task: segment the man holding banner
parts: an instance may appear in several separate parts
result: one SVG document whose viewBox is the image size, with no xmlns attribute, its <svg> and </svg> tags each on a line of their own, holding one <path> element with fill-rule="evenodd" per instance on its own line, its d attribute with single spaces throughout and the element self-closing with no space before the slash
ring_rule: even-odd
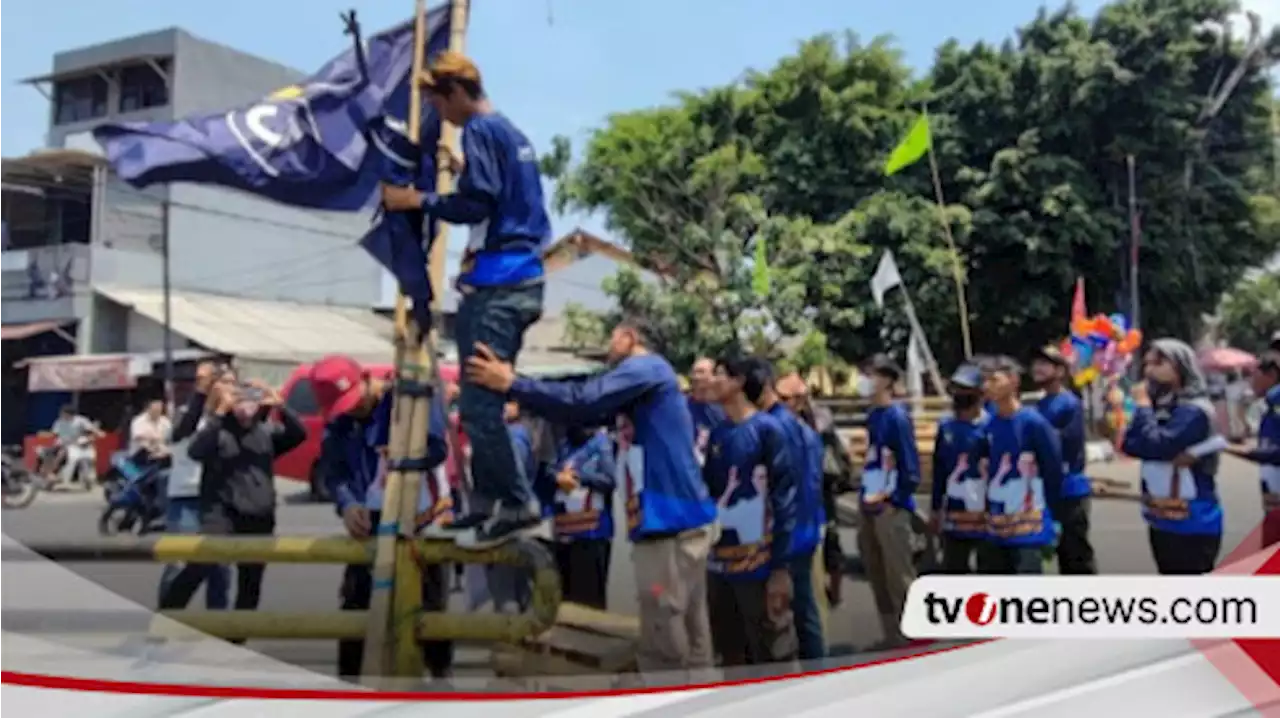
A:
<svg viewBox="0 0 1280 718">
<path fill-rule="evenodd" d="M 463 129 L 463 157 L 453 161 L 460 174 L 456 191 L 445 195 L 392 185 L 383 185 L 383 206 L 392 211 L 420 211 L 435 220 L 471 226 L 471 235 L 456 285 L 463 296 L 457 315 L 456 336 L 460 362 L 465 364 L 478 342 L 490 347 L 499 360 L 514 363 L 521 348 L 525 329 L 541 316 L 544 290 L 541 254 L 551 234 L 536 154 L 527 137 L 502 115 L 494 111 L 483 90 L 480 72 L 471 59 L 449 50 L 436 57 L 419 79 L 434 110 L 444 119 Z M 546 527 L 526 473 L 512 453 L 503 416 L 504 396 L 467 381 L 461 388 L 460 410 L 463 429 L 474 445 L 486 447 L 472 455 L 472 479 L 483 504 L 493 504 L 492 515 L 474 514 L 460 518 L 450 529 L 459 530 L 458 544 L 478 548 L 495 545 Z"/>
</svg>

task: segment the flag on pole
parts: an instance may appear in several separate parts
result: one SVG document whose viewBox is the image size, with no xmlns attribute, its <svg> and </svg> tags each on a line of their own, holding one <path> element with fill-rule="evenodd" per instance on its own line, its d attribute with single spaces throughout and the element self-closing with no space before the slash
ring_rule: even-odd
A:
<svg viewBox="0 0 1280 718">
<path fill-rule="evenodd" d="M 771 287 L 771 279 L 767 256 L 766 240 L 761 237 L 756 240 L 754 251 L 752 285 L 753 291 L 758 298 L 764 298 L 769 295 Z"/>
<path fill-rule="evenodd" d="M 891 251 L 886 250 L 880 260 L 876 271 L 871 280 L 871 291 L 878 307 L 883 308 L 885 294 L 893 288 L 902 284 L 902 279 Z"/>
<path fill-rule="evenodd" d="M 890 155 L 885 164 L 884 172 L 886 176 L 890 176 L 904 168 L 916 162 L 926 155 L 930 148 L 931 142 L 931 132 L 927 113 L 922 113 L 915 121 L 910 129 Z"/>
<path fill-rule="evenodd" d="M 924 353 L 920 345 L 920 341 L 914 330 L 910 336 L 907 351 L 907 386 L 909 394 L 916 399 L 923 397 L 923 388 L 922 375 L 926 370 L 927 363 L 924 357 Z"/>
<path fill-rule="evenodd" d="M 1084 279 L 1082 277 L 1077 278 L 1071 310 L 1071 320 L 1073 324 L 1078 319 L 1085 319 L 1087 314 Z"/>
<path fill-rule="evenodd" d="M 388 159 L 380 135 L 385 117 L 407 118 L 414 47 L 414 24 L 412 20 L 370 37 L 364 45 L 364 73 L 355 47 L 336 56 L 305 81 L 283 88 L 253 104 L 171 122 L 108 123 L 95 128 L 94 136 L 104 148 L 106 158 L 121 179 L 138 188 L 166 182 L 189 182 L 234 188 L 291 206 L 353 212 L 373 204 Z M 427 55 L 448 48 L 450 8 L 447 3 L 427 13 Z M 423 128 L 437 123 L 424 115 Z"/>
</svg>

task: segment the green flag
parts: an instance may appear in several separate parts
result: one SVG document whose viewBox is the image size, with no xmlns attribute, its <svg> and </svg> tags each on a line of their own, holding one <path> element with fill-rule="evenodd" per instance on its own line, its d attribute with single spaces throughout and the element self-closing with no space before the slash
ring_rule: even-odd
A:
<svg viewBox="0 0 1280 718">
<path fill-rule="evenodd" d="M 757 239 L 754 250 L 752 285 L 753 291 L 760 299 L 769 296 L 771 286 L 771 282 L 766 250 L 766 243 L 763 237 Z"/>
<path fill-rule="evenodd" d="M 922 113 L 917 119 L 909 131 L 892 152 L 885 164 L 885 175 L 890 176 L 921 159 L 929 150 L 931 142 L 931 135 L 927 114 Z"/>
</svg>

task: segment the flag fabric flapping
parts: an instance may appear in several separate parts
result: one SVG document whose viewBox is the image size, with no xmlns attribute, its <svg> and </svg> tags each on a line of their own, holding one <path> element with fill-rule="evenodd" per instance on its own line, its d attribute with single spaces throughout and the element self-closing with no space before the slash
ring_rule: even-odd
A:
<svg viewBox="0 0 1280 718">
<path fill-rule="evenodd" d="M 1078 277 L 1076 281 L 1071 310 L 1071 320 L 1073 324 L 1076 320 L 1087 318 L 1086 300 L 1084 278 Z"/>
<path fill-rule="evenodd" d="M 908 132 L 891 153 L 885 164 L 884 172 L 886 176 L 890 176 L 904 168 L 918 161 L 928 153 L 931 143 L 931 132 L 927 113 L 922 113 L 916 120 Z"/>
<path fill-rule="evenodd" d="M 902 284 L 902 279 L 891 251 L 886 250 L 880 260 L 876 271 L 871 280 L 871 290 L 875 301 L 878 307 L 884 308 L 884 295 L 890 290 Z"/>
<path fill-rule="evenodd" d="M 428 273 L 428 260 L 431 244 L 436 236 L 437 222 L 420 211 L 388 212 L 380 208 L 375 216 L 372 228 L 360 241 L 360 245 L 396 278 L 400 292 L 412 301 L 411 312 L 418 327 L 425 333 L 431 326 L 430 305 L 434 294 Z M 380 126 L 375 134 L 384 156 L 382 176 L 389 184 L 412 185 L 426 192 L 434 191 L 436 184 L 436 166 L 433 153 L 420 151 L 419 147 L 436 148 L 440 139 L 440 123 L 434 115 L 425 113 L 420 143 L 415 144 L 408 135 L 404 124 L 389 119 Z"/>
<path fill-rule="evenodd" d="M 93 130 L 111 166 L 122 179 L 137 188 L 165 182 L 190 182 L 235 188 L 291 206 L 352 212 L 372 205 L 386 164 L 375 134 L 382 131 L 383 117 L 405 118 L 408 114 L 409 82 L 414 52 L 414 24 L 412 20 L 370 37 L 365 43 L 366 75 L 362 73 L 355 47 L 335 57 L 310 77 L 247 106 L 166 123 L 108 123 Z M 447 4 L 427 13 L 427 54 L 447 49 L 450 11 Z"/>
</svg>

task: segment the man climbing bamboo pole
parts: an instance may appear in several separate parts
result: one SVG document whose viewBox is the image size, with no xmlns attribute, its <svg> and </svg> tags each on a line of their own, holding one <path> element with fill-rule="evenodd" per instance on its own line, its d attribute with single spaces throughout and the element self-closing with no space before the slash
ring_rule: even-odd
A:
<svg viewBox="0 0 1280 718">
<path fill-rule="evenodd" d="M 455 48 L 432 59 L 419 77 L 426 99 L 446 122 L 464 130 L 461 157 L 450 151 L 441 166 L 450 165 L 461 173 L 455 191 L 424 192 L 411 187 L 383 186 L 383 203 L 389 210 L 422 211 L 438 221 L 471 226 L 471 234 L 456 285 L 462 296 L 456 319 L 456 337 L 460 364 L 469 359 L 477 343 L 489 346 L 503 361 L 516 362 L 526 328 L 541 316 L 544 290 L 541 254 L 551 234 L 536 153 L 526 136 L 489 103 L 477 65 Z M 473 447 L 472 477 L 478 505 L 448 528 L 463 548 L 488 548 L 517 537 L 532 536 L 550 537 L 528 477 L 513 451 L 503 414 L 506 396 L 466 381 L 462 386 L 459 405 L 463 429 Z"/>
</svg>

